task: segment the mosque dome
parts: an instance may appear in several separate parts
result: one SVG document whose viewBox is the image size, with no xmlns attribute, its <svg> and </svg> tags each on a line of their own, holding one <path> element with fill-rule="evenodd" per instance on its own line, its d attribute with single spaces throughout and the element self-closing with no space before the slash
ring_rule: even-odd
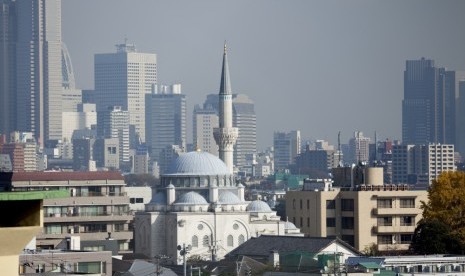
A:
<svg viewBox="0 0 465 276">
<path fill-rule="evenodd" d="M 298 229 L 292 222 L 286 221 L 284 225 L 285 230 Z"/>
<path fill-rule="evenodd" d="M 172 162 L 167 171 L 164 175 L 200 175 L 198 176 L 207 175 L 229 175 L 231 174 L 228 169 L 224 162 L 217 157 L 207 152 L 199 151 L 195 151 L 182 154 Z"/>
<path fill-rule="evenodd" d="M 246 210 L 250 212 L 272 212 L 271 208 L 269 206 L 266 202 L 259 200 L 255 200 L 251 202 L 250 202 L 247 207 Z"/>
<path fill-rule="evenodd" d="M 149 204 L 152 204 L 165 205 L 167 202 L 166 196 L 164 192 L 157 192 L 153 197 Z"/>
<path fill-rule="evenodd" d="M 218 200 L 220 204 L 237 204 L 241 203 L 240 199 L 233 193 L 230 191 L 221 191 L 219 194 L 219 200 Z"/>
<path fill-rule="evenodd" d="M 208 203 L 204 197 L 199 194 L 195 192 L 189 192 L 184 194 L 174 202 L 176 203 L 174 204 L 193 205 L 201 205 L 208 204 Z"/>
</svg>

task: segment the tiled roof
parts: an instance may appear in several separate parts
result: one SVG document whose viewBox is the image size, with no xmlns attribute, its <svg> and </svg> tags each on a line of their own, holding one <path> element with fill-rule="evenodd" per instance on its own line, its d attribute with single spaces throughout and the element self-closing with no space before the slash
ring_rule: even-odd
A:
<svg viewBox="0 0 465 276">
<path fill-rule="evenodd" d="M 242 255 L 251 256 L 259 256 L 268 257 L 273 250 L 277 250 L 279 253 L 300 251 L 305 252 L 317 253 L 331 244 L 337 239 L 329 238 L 301 237 L 289 236 L 280 236 L 262 235 L 258 237 L 253 237 L 229 253 L 228 254 L 229 257 Z M 347 247 L 347 249 L 351 250 L 357 253 L 354 249 L 340 240 L 336 240 L 341 244 Z"/>
<path fill-rule="evenodd" d="M 123 176 L 120 172 L 114 171 L 110 171 L 106 172 L 16 172 L 0 173 L 0 181 L 53 181 L 76 180 L 124 180 Z"/>
</svg>

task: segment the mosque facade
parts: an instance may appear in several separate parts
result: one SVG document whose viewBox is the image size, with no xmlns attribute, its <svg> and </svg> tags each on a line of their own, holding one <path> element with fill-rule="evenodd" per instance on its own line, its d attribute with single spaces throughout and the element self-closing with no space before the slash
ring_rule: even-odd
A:
<svg viewBox="0 0 465 276">
<path fill-rule="evenodd" d="M 152 258 L 162 255 L 170 257 L 169 262 L 182 265 L 183 257 L 177 246 L 189 248 L 189 256 L 195 255 L 207 260 L 219 260 L 236 247 L 249 239 L 263 234 L 272 235 L 292 235 L 303 236 L 295 225 L 281 220 L 266 202 L 258 200 L 252 201 L 246 201 L 244 197 L 245 190 L 242 184 L 236 184 L 233 172 L 233 145 L 237 136 L 237 129 L 232 127 L 232 111 L 230 99 L 231 93 L 225 45 L 220 92 L 220 106 L 223 106 L 220 116 L 220 127 L 215 130 L 215 138 L 219 145 L 220 159 L 210 153 L 199 150 L 182 154 L 173 162 L 166 173 L 161 176 L 161 188 L 156 190 L 150 203 L 146 205 L 145 211 L 136 213 L 134 224 L 135 253 L 140 253 Z"/>
</svg>

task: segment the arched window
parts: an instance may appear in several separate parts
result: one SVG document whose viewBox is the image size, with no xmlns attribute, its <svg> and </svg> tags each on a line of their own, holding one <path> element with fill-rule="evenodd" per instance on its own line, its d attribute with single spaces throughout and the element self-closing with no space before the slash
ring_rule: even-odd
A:
<svg viewBox="0 0 465 276">
<path fill-rule="evenodd" d="M 203 246 L 205 247 L 209 247 L 210 243 L 210 240 L 208 235 L 205 235 L 203 238 Z"/>
<path fill-rule="evenodd" d="M 239 235 L 238 240 L 238 245 L 240 245 L 245 242 L 245 239 L 244 235 L 240 234 L 242 235 Z"/>
<path fill-rule="evenodd" d="M 227 237 L 227 246 L 232 247 L 234 246 L 233 237 L 234 236 L 230 235 Z"/>
<path fill-rule="evenodd" d="M 198 238 L 195 234 L 192 238 L 192 242 L 191 243 L 192 247 L 198 247 Z"/>
</svg>

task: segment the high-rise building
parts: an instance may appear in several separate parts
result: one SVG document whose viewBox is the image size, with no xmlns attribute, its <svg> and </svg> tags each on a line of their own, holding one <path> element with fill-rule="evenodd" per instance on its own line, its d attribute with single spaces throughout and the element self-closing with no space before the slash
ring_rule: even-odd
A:
<svg viewBox="0 0 465 276">
<path fill-rule="evenodd" d="M 152 161 L 159 162 L 160 158 L 160 152 L 168 146 L 176 145 L 183 149 L 186 147 L 186 96 L 181 93 L 181 84 L 176 84 L 169 86 L 162 86 L 158 92 L 146 95 L 146 118 L 147 144 L 150 149 Z"/>
<path fill-rule="evenodd" d="M 359 131 L 355 131 L 354 133 L 354 137 L 352 137 L 349 141 L 349 154 L 348 158 L 351 163 L 357 164 L 361 162 L 368 162 L 369 160 L 369 148 L 370 138 L 368 137 L 364 137 L 363 133 Z"/>
<path fill-rule="evenodd" d="M 0 126 L 0 132 L 8 132 L 14 130 L 33 132 L 36 140 L 42 145 L 44 140 L 50 140 L 61 139 L 62 79 L 61 32 L 61 0 L 25 0 L 23 1 L 2 1 L 2 10 L 0 14 L 1 49 L 0 82 L 0 95 L 2 122 Z"/>
<path fill-rule="evenodd" d="M 115 106 L 111 107 L 108 107 L 107 111 L 98 112 L 97 131 L 97 135 L 102 138 L 117 138 L 119 145 L 119 150 L 120 166 L 124 164 L 128 164 L 130 160 L 129 151 L 129 112 L 124 110 L 119 106 Z"/>
<path fill-rule="evenodd" d="M 454 163 L 454 145 L 448 144 L 411 145 L 394 145 L 392 152 L 392 182 L 395 184 L 413 184 L 420 188 L 426 188 L 444 171 L 455 171 L 456 167 Z"/>
<path fill-rule="evenodd" d="M 236 142 L 234 146 L 234 163 L 236 167 L 240 168 L 247 165 L 246 159 L 246 155 L 251 154 L 255 154 L 257 150 L 256 133 L 256 116 L 254 108 L 254 102 L 246 95 L 242 94 L 238 94 L 233 96 L 233 126 L 238 129 L 238 136 Z"/>
<path fill-rule="evenodd" d="M 296 158 L 301 151 L 301 145 L 300 130 L 295 130 L 287 133 L 285 132 L 275 132 L 273 141 L 274 153 L 274 166 L 275 170 L 279 170 L 286 169 L 289 165 L 294 163 Z"/>
<path fill-rule="evenodd" d="M 229 71 L 228 61 L 227 57 L 226 44 L 224 46 L 222 70 L 220 87 L 219 92 L 219 104 L 218 108 L 219 116 L 219 127 L 214 129 L 214 136 L 219 148 L 219 157 L 226 165 L 231 173 L 233 172 L 234 162 L 234 145 L 236 142 L 238 135 L 238 129 L 233 126 L 232 92 Z"/>
<path fill-rule="evenodd" d="M 129 111 L 130 119 L 130 124 L 135 126 L 135 130 L 142 141 L 146 141 L 145 128 L 145 95 L 150 94 L 157 82 L 157 61 L 156 54 L 142 53 L 138 53 L 134 45 L 125 43 L 116 45 L 117 49 L 116 53 L 96 54 L 94 57 L 95 94 L 97 106 L 97 111 L 104 111 L 110 106 L 121 106 L 122 110 Z"/>
<path fill-rule="evenodd" d="M 202 108 L 198 105 L 195 105 L 193 113 L 193 138 L 194 146 L 197 148 L 210 153 L 218 157 L 218 146 L 214 140 L 213 131 L 214 128 L 218 127 L 218 115 L 216 110 L 210 105 L 206 107 Z"/>
<path fill-rule="evenodd" d="M 449 71 L 444 68 L 435 67 L 433 60 L 428 60 L 423 58 L 419 60 L 407 60 L 404 75 L 404 98 L 402 104 L 402 139 L 404 144 L 419 144 L 438 143 L 455 144 L 456 134 L 456 99 L 458 96 L 458 84 L 460 80 L 465 78 L 464 72 Z"/>
</svg>

